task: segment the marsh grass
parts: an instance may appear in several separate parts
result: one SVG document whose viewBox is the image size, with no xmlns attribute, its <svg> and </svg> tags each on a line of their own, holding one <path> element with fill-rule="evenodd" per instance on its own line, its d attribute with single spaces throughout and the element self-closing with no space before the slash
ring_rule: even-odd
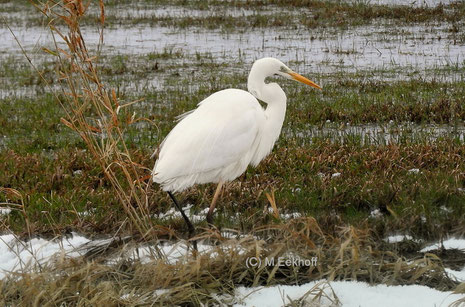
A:
<svg viewBox="0 0 465 307">
<path fill-rule="evenodd" d="M 182 220 L 159 218 L 172 205 L 166 194 L 141 179 L 149 173 L 154 161 L 149 158 L 155 147 L 172 127 L 173 117 L 190 109 L 211 93 L 226 87 L 243 87 L 246 82 L 244 62 L 234 66 L 207 53 L 193 56 L 171 48 L 141 56 L 129 55 L 107 56 L 87 49 L 78 24 L 84 21 L 102 27 L 103 11 L 89 18 L 82 1 L 48 1 L 42 9 L 56 38 L 65 37 L 68 43 L 45 50 L 51 61 L 31 69 L 10 60 L 1 65 L 6 79 L 13 80 L 18 73 L 20 86 L 51 86 L 34 98 L 12 97 L 2 100 L 0 123 L 7 136 L 7 148 L 0 150 L 0 206 L 16 209 L 7 216 L 0 217 L 1 231 L 13 231 L 23 238 L 35 235 L 54 237 L 74 230 L 92 236 L 105 234 L 124 238 L 107 245 L 89 249 L 85 256 L 76 258 L 58 257 L 37 271 L 10 275 L 0 282 L 0 303 L 6 305 L 142 305 L 146 304 L 175 305 L 229 303 L 236 287 L 303 283 L 324 278 L 328 280 L 358 280 L 373 283 L 428 285 L 439 290 L 455 290 L 463 293 L 463 286 L 445 276 L 444 267 L 452 267 L 448 256 L 438 252 L 419 254 L 420 245 L 412 243 L 390 245 L 381 241 L 386 235 L 403 232 L 425 240 L 441 238 L 449 234 L 464 235 L 465 146 L 459 138 L 445 137 L 432 141 L 415 136 L 400 139 L 398 143 L 364 143 L 356 136 L 347 136 L 339 140 L 323 137 L 282 137 L 271 155 L 257 167 L 229 184 L 223 193 L 215 223 L 219 229 L 208 229 L 203 221 L 198 222 L 198 239 L 213 246 L 210 251 L 172 264 L 157 249 L 161 239 L 171 242 L 188 236 Z M 440 123 L 459 126 L 465 118 L 463 106 L 464 83 L 415 78 L 390 82 L 372 80 L 361 74 L 317 76 L 328 83 L 323 94 L 303 92 L 296 86 L 287 83 L 290 104 L 285 125 L 292 133 L 313 124 L 323 127 L 328 120 L 337 125 L 412 121 L 416 123 Z M 317 267 L 273 267 L 247 268 L 246 260 L 248 256 L 275 257 L 290 254 L 319 259 Z M 192 210 L 198 213 L 210 199 L 214 187 L 203 184 L 178 195 L 184 202 L 196 204 Z M 141 80 L 162 75 L 164 91 L 144 88 L 141 92 L 117 87 L 119 74 L 128 79 Z M 139 243 L 153 246 L 153 259 L 148 263 L 139 259 L 121 259 L 114 263 L 108 263 Z M 322 284 L 293 305 L 325 293 L 332 297 Z M 381 8 L 369 9 L 366 2 L 352 9 L 365 12 L 367 21 Z M 233 2 L 227 5 L 263 7 L 264 1 Z M 442 12 L 424 8 L 427 18 L 445 18 Z M 238 234 L 236 239 L 224 238 L 219 231 L 230 228 Z M 321 1 L 294 1 L 295 6 L 322 5 Z M 237 71 L 220 77 L 210 72 L 218 69 Z M 378 219 L 369 214 L 374 208 L 384 213 Z M 235 21 L 212 19 L 226 27 Z M 134 113 L 147 115 L 148 121 L 138 120 Z M 289 219 L 284 215 L 298 213 L 303 218 Z M 405 19 L 423 18 L 420 11 L 411 11 L 419 14 Z M 278 7 L 285 2 L 273 1 Z M 31 76 L 35 69 L 41 74 Z"/>
<path fill-rule="evenodd" d="M 403 231 L 420 238 L 433 239 L 448 233 L 460 233 L 460 229 L 465 229 L 463 201 L 465 201 L 464 164 L 464 147 L 462 142 L 450 140 L 436 141 L 431 144 L 411 142 L 386 145 L 361 145 L 349 138 L 343 143 L 322 139 L 314 139 L 312 144 L 300 144 L 294 140 L 282 141 L 270 156 L 257 169 L 249 169 L 247 173 L 228 185 L 222 196 L 216 221 L 217 226 L 241 230 L 246 233 L 258 225 L 266 225 L 280 222 L 263 210 L 270 205 L 266 195 L 274 190 L 275 202 L 280 214 L 297 213 L 317 217 L 327 230 L 336 228 L 338 224 L 365 223 L 374 228 L 380 237 L 392 232 Z M 0 181 L 21 191 L 25 197 L 26 209 L 34 233 L 48 234 L 52 228 L 64 231 L 75 230 L 89 234 L 96 233 L 115 233 L 121 226 L 124 234 L 132 231 L 124 224 L 126 214 L 105 175 L 91 153 L 83 149 L 69 148 L 54 150 L 52 155 L 37 153 L 23 154 L 12 151 L 0 151 L 0 164 L 4 165 L 6 171 L 0 175 Z M 185 237 L 185 229 L 181 220 L 162 220 L 156 216 L 172 207 L 170 201 L 162 190 L 152 189 L 148 195 L 149 210 L 154 233 L 162 237 L 167 227 Z M 197 204 L 193 210 L 198 211 L 203 209 L 202 204 L 207 203 L 214 191 L 211 185 L 195 187 L 178 195 L 185 203 Z M 128 150 L 134 162 L 148 168 L 154 163 L 150 158 L 151 152 L 132 147 Z M 13 230 L 21 232 L 25 225 L 22 216 L 16 213 L 10 213 L 7 224 Z M 370 218 L 370 211 L 379 209 L 388 214 L 380 219 Z M 50 223 L 44 211 L 54 217 L 56 225 Z M 418 174 L 409 173 L 410 169 L 420 169 Z M 93 212 L 81 218 L 81 212 Z M 340 177 L 331 177 L 335 173 L 341 173 Z"/>
<path fill-rule="evenodd" d="M 434 6 L 386 5 L 375 4 L 367 1 L 302 0 L 291 1 L 281 0 L 253 1 L 221 1 L 215 0 L 205 1 L 201 0 L 189 1 L 149 1 L 145 0 L 132 2 L 117 0 L 106 2 L 106 5 L 112 8 L 124 6 L 138 10 L 175 9 L 180 8 L 207 12 L 201 16 L 185 14 L 178 16 L 170 16 L 164 13 L 154 14 L 153 12 L 146 15 L 139 16 L 107 14 L 106 19 L 108 26 L 139 24 L 159 25 L 164 27 L 221 29 L 225 31 L 236 30 L 246 30 L 250 28 L 292 28 L 296 26 L 311 28 L 344 28 L 369 24 L 376 20 L 382 20 L 391 21 L 399 24 L 414 23 L 430 23 L 441 21 L 449 23 L 456 32 L 460 32 L 465 15 L 465 6 L 461 0 L 446 5 L 441 3 Z M 224 8 L 252 10 L 253 14 L 233 16 L 227 14 Z M 43 24 L 43 20 L 32 15 L 23 19 L 29 26 Z M 81 17 L 81 22 L 86 25 L 91 25 L 95 20 L 95 16 L 86 15 Z M 90 8 L 97 10 L 99 5 L 91 1 Z M 10 22 L 17 22 L 19 17 L 11 17 L 6 19 Z M 24 6 L 23 10 L 28 10 L 28 6 Z M 266 15 L 262 12 L 266 10 Z"/>
<path fill-rule="evenodd" d="M 105 176 L 106 166 L 128 185 L 123 190 L 130 191 L 134 187 L 147 198 L 139 206 L 140 196 L 129 200 L 132 210 L 142 210 L 148 220 L 148 214 L 164 212 L 169 204 L 168 199 L 161 192 L 135 180 L 147 175 L 154 161 L 148 159 L 153 149 L 170 130 L 175 116 L 191 109 L 200 101 L 214 91 L 229 87 L 243 88 L 246 83 L 245 63 L 236 66 L 216 60 L 211 53 L 190 55 L 179 50 L 167 49 L 141 56 L 121 55 L 98 56 L 67 53 L 49 49 L 50 60 L 36 67 L 42 77 L 32 77 L 34 70 L 17 63 L 11 58 L 1 64 L 7 79 L 13 83 L 16 73 L 33 78 L 33 82 L 18 80 L 21 85 L 33 83 L 63 86 L 57 94 L 40 94 L 33 98 L 9 97 L 3 100 L 0 119 L 2 131 L 7 137 L 3 142 L 8 149 L 1 152 L 1 162 L 6 171 L 1 174 L 0 186 L 15 188 L 23 194 L 36 231 L 45 233 L 53 227 L 42 215 L 41 211 L 49 211 L 62 230 L 75 227 L 86 232 L 94 230 L 112 233 L 125 219 L 126 211 L 121 211 L 117 193 L 112 193 L 112 184 Z M 317 137 L 311 140 L 305 135 L 299 137 L 296 132 L 306 130 L 310 124 L 323 127 L 328 120 L 337 125 L 412 121 L 419 124 L 428 123 L 460 125 L 465 118 L 462 100 L 465 93 L 463 82 L 455 82 L 415 79 L 388 82 L 372 80 L 363 74 L 316 76 L 327 84 L 322 94 L 305 91 L 293 84 L 285 84 L 291 104 L 284 124 L 290 136 L 280 138 L 277 148 L 270 158 L 256 170 L 251 170 L 229 189 L 225 197 L 225 212 L 219 221 L 229 227 L 238 226 L 227 217 L 235 212 L 233 200 L 238 200 L 238 206 L 253 217 L 260 216 L 261 208 L 269 203 L 265 195 L 275 188 L 277 206 L 285 210 L 324 216 L 335 207 L 345 223 L 367 219 L 367 209 L 388 206 L 406 214 L 398 224 L 412 229 L 421 236 L 432 237 L 432 221 L 436 218 L 444 222 L 447 230 L 452 230 L 463 214 L 459 204 L 463 199 L 463 193 L 458 192 L 463 186 L 463 160 L 450 159 L 458 164 L 447 163 L 450 153 L 463 151 L 463 142 L 453 134 L 429 145 L 430 139 L 414 135 L 400 138 L 398 151 L 403 154 L 397 160 L 404 170 L 388 171 L 389 178 L 397 183 L 385 183 L 385 177 L 374 173 L 385 169 L 364 167 L 371 161 L 363 161 L 366 156 L 375 161 L 380 154 L 387 161 L 395 151 L 386 143 L 362 142 L 356 134 L 335 141 L 328 137 Z M 145 80 L 161 75 L 163 90 L 144 89 L 139 92 L 130 88 L 111 90 L 106 83 L 118 87 L 120 79 Z M 181 195 L 183 200 L 197 204 L 207 202 L 212 191 L 210 186 L 200 186 Z M 412 177 L 405 170 L 419 167 L 417 155 L 429 151 L 435 157 L 421 176 Z M 404 224 L 409 209 L 419 213 L 422 206 L 428 208 L 427 214 L 431 216 L 425 226 L 416 220 Z M 246 231 L 254 223 L 265 224 L 273 220 L 266 218 L 247 218 L 242 227 Z M 441 217 L 440 205 L 455 209 L 451 222 Z M 16 230 L 22 229 L 21 218 L 13 215 L 7 224 Z M 95 208 L 96 216 L 76 219 L 75 211 L 84 212 Z M 57 101 L 67 103 L 83 114 L 68 113 Z M 60 121 L 61 117 L 74 129 L 88 129 L 83 138 Z M 324 156 L 329 160 L 314 161 L 313 157 L 321 155 L 320 147 L 329 150 Z M 94 78 L 82 84 L 68 85 L 71 79 L 77 80 L 90 77 Z M 234 72 L 220 76 L 210 73 L 214 69 Z M 136 121 L 134 113 L 147 115 L 148 121 Z M 334 172 L 342 172 L 341 180 L 328 180 Z M 137 101 L 144 98 L 143 102 L 122 107 L 124 101 Z M 344 158 L 340 163 L 334 160 L 341 152 Z M 53 76 L 56 71 L 73 77 Z M 415 193 L 409 192 L 410 184 L 417 186 Z M 129 168 L 131 178 L 122 170 L 123 166 Z M 78 105 L 87 105 L 89 109 L 80 109 Z M 90 67 L 88 58 L 96 63 Z M 105 160 L 94 159 L 100 154 Z M 320 180 L 319 173 L 324 174 L 324 180 Z M 304 191 L 295 193 L 296 187 Z M 118 164 L 112 159 L 122 159 Z M 90 144 L 92 151 L 85 151 Z M 388 224 L 395 220 L 389 217 Z M 69 90 L 74 86 L 75 93 Z"/>
</svg>

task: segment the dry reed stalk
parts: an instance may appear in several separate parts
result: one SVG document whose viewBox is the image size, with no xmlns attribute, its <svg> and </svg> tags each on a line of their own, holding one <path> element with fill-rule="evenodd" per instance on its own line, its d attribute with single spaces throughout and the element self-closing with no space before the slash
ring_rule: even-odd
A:
<svg viewBox="0 0 465 307">
<path fill-rule="evenodd" d="M 104 0 L 98 0 L 100 10 L 99 23 L 100 36 L 96 55 L 91 54 L 87 46 L 79 24 L 88 11 L 91 1 L 73 0 L 50 0 L 43 2 L 31 0 L 34 6 L 40 10 L 48 19 L 48 23 L 54 42 L 54 51 L 44 47 L 43 50 L 56 58 L 58 79 L 61 87 L 61 93 L 54 93 L 66 113 L 66 118 L 62 118 L 61 122 L 78 133 L 110 182 L 132 224 L 143 238 L 147 237 L 152 231 L 152 225 L 148 208 L 148 192 L 151 184 L 138 179 L 147 175 L 147 169 L 133 161 L 124 139 L 125 127 L 136 121 L 135 116 L 125 118 L 119 114 L 121 109 L 134 103 L 121 104 L 114 89 L 107 89 L 100 79 L 98 65 L 98 56 L 103 44 L 103 32 L 105 19 Z"/>
</svg>

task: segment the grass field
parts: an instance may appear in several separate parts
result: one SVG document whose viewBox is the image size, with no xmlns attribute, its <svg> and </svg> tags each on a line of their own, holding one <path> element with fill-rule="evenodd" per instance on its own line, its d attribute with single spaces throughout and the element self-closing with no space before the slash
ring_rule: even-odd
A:
<svg viewBox="0 0 465 307">
<path fill-rule="evenodd" d="M 288 107 L 282 133 L 272 153 L 256 168 L 249 168 L 246 173 L 225 187 L 215 217 L 217 231 L 209 229 L 203 218 L 196 220 L 199 237 L 217 245 L 209 255 L 193 258 L 177 266 L 163 262 L 122 261 L 113 266 L 105 264 L 107 254 L 89 262 L 88 258 L 66 259 L 35 274 L 0 280 L 0 301 L 13 305 L 19 302 L 42 303 L 54 292 L 50 304 L 148 304 L 152 291 L 169 288 L 171 292 L 155 304 L 197 305 L 216 302 L 213 293 L 232 293 L 238 285 L 299 284 L 321 278 L 340 280 L 353 279 L 375 283 L 426 285 L 441 290 L 465 289 L 445 274 L 443 269 L 464 267 L 464 252 L 448 253 L 437 251 L 434 256 L 419 252 L 425 242 L 465 234 L 465 4 L 459 0 L 433 6 L 383 5 L 362 1 L 132 1 L 106 1 L 106 25 L 103 50 L 97 54 L 98 4 L 92 3 L 82 22 L 84 36 L 105 88 L 114 90 L 120 104 L 138 101 L 121 110 L 117 119 L 143 118 L 121 128 L 131 160 L 141 166 L 140 176 L 148 175 L 154 164 L 151 154 L 175 124 L 175 117 L 189 110 L 213 92 L 229 87 L 246 89 L 248 72 L 253 60 L 266 55 L 281 58 L 288 66 L 324 86 L 321 92 L 276 78 L 288 96 Z M 76 232 L 91 238 L 106 236 L 132 236 L 132 244 L 154 244 L 161 239 L 171 242 L 188 237 L 183 220 L 162 215 L 173 207 L 168 196 L 155 184 L 148 184 L 145 194 L 151 233 L 146 236 L 137 231 L 113 186 L 84 140 L 60 119 L 68 116 L 59 102 L 67 99 L 56 74 L 60 67 L 53 55 L 40 49 L 53 47 L 44 17 L 31 5 L 2 0 L 0 39 L 7 41 L 0 49 L 0 207 L 14 209 L 8 214 L 0 215 L 0 232 L 13 232 L 20 238 L 39 236 L 49 238 Z M 317 269 L 305 267 L 257 270 L 245 267 L 245 258 L 253 253 L 267 255 L 292 253 L 321 259 Z M 216 186 L 202 184 L 177 195 L 184 204 L 192 204 L 191 213 L 202 217 Z M 389 245 L 382 239 L 393 234 L 409 234 L 415 240 Z M 10 26 L 43 78 L 28 62 L 5 25 Z M 281 216 L 275 216 L 268 196 L 273 195 Z M 225 252 L 220 242 L 231 244 L 234 248 Z M 228 230 L 236 234 L 228 239 L 220 230 Z M 120 298 L 133 290 L 138 294 L 128 299 Z M 210 257 L 211 253 L 221 253 L 221 257 Z"/>
</svg>

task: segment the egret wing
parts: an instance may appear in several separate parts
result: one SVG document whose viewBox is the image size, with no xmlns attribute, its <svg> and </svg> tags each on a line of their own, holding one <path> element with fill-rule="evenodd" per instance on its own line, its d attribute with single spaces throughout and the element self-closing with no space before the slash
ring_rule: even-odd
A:
<svg viewBox="0 0 465 307">
<path fill-rule="evenodd" d="M 259 131 L 259 126 L 263 119 L 263 112 L 261 107 L 254 97 L 245 91 L 235 90 L 225 90 L 212 95 L 200 103 L 198 108 L 193 112 L 185 116 L 173 129 L 162 144 L 159 157 L 154 172 L 158 183 L 178 177 L 202 173 L 225 167 L 242 159 L 246 159 L 247 155 L 251 155 L 250 151 Z"/>
</svg>

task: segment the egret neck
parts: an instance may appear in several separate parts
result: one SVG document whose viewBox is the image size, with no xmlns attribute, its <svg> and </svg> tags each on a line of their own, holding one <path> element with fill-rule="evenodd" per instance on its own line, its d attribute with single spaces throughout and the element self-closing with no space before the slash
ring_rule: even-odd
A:
<svg viewBox="0 0 465 307">
<path fill-rule="evenodd" d="M 276 83 L 265 83 L 265 79 L 273 75 L 272 71 L 267 74 L 267 70 L 259 69 L 254 64 L 248 78 L 248 91 L 259 100 L 260 100 L 267 104 L 265 111 L 266 120 L 265 129 L 262 130 L 267 132 L 261 135 L 261 140 L 258 151 L 258 156 L 251 162 L 258 164 L 259 161 L 270 152 L 279 136 L 283 125 L 286 111 L 286 95 L 280 86 Z"/>
</svg>

